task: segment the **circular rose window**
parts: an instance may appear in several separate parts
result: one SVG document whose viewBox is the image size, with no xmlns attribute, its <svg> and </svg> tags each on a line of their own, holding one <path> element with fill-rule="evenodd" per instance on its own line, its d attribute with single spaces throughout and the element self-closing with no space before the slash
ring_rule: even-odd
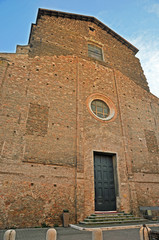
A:
<svg viewBox="0 0 159 240">
<path fill-rule="evenodd" d="M 87 107 L 91 115 L 95 118 L 101 121 L 111 121 L 115 119 L 116 115 L 116 108 L 113 102 L 107 97 L 101 94 L 91 94 L 87 99 Z"/>
<path fill-rule="evenodd" d="M 104 101 L 97 99 L 96 99 L 92 101 L 91 104 L 91 109 L 94 114 L 98 117 L 104 119 L 108 117 L 110 111 L 108 106 Z"/>
</svg>

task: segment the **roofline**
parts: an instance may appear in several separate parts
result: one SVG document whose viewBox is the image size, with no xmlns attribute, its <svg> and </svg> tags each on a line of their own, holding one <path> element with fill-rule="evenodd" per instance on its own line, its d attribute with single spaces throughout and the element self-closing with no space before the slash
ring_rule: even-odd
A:
<svg viewBox="0 0 159 240">
<path fill-rule="evenodd" d="M 136 54 L 139 50 L 125 39 L 119 35 L 111 29 L 96 18 L 91 16 L 81 15 L 79 14 L 69 13 L 58 11 L 46 9 L 39 8 L 38 11 L 36 22 L 36 25 L 39 18 L 40 20 L 41 16 L 42 16 L 46 15 L 51 16 L 67 18 L 80 20 L 85 21 L 93 22 L 94 23 L 98 26 L 100 27 L 115 38 L 123 44 L 127 46 L 130 49 Z M 31 27 L 31 31 L 30 34 L 31 36 L 32 29 Z M 30 42 L 30 37 L 29 40 Z"/>
</svg>

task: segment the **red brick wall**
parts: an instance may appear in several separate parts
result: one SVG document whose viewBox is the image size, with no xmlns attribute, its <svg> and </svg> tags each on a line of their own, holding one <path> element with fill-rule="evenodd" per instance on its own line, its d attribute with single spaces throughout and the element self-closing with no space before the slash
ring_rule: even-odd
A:
<svg viewBox="0 0 159 240">
<path fill-rule="evenodd" d="M 44 59 L 35 58 L 29 60 L 27 56 L 21 55 L 8 55 L 10 61 L 4 81 L 2 92 L 2 97 L 1 138 L 1 180 L 3 188 L 1 203 L 3 213 L 1 227 L 5 226 L 9 227 L 16 226 L 38 226 L 43 222 L 50 224 L 61 224 L 61 216 L 63 209 L 69 209 L 71 214 L 70 219 L 73 223 L 75 219 L 75 212 L 74 208 L 75 202 L 75 172 L 74 168 L 76 160 L 76 82 L 76 68 L 74 68 L 73 58 L 67 58 L 47 57 Z M 40 209 L 39 215 L 37 211 L 37 205 Z M 23 218 L 27 215 L 27 219 Z"/>
<path fill-rule="evenodd" d="M 130 78 L 145 89 L 149 91 L 146 79 L 140 66 L 139 58 L 134 57 L 134 53 L 119 41 L 103 30 L 94 23 L 87 21 L 78 20 L 66 18 L 50 16 L 43 16 L 38 20 L 37 25 L 33 25 L 30 40 L 31 47 L 29 56 L 33 56 L 40 55 L 40 56 L 47 55 L 76 55 L 88 58 L 88 43 L 93 43 L 98 45 L 102 47 L 104 56 L 104 63 L 117 69 Z M 89 28 L 91 25 L 95 30 L 94 32 L 90 31 Z"/>
<path fill-rule="evenodd" d="M 138 77 L 142 70 L 137 59 L 133 56 L 132 52 L 95 25 L 93 25 L 96 29 L 95 40 L 104 44 L 104 58 L 109 51 L 109 62 L 106 57 L 104 62 L 96 61 L 87 57 L 87 41 L 84 37 L 89 38 L 88 22 L 59 18 L 53 24 L 53 18 L 43 17 L 35 27 L 34 38 L 31 42 L 32 46 L 29 56 L 25 53 L 20 52 L 16 54 L 0 54 L 2 60 L 0 65 L 1 87 L 1 110 L 0 148 L 1 158 L 0 182 L 2 191 L 0 199 L 0 227 L 20 227 L 39 226 L 43 223 L 51 226 L 62 223 L 61 218 L 63 209 L 70 209 L 70 223 L 81 220 L 86 216 L 94 212 L 94 166 L 93 151 L 116 154 L 118 189 L 117 206 L 119 211 L 138 213 L 138 207 L 148 205 L 158 205 L 159 187 L 158 151 L 159 133 L 158 129 L 159 123 L 159 100 L 144 89 L 147 83 Z M 113 121 L 103 122 L 96 119 L 90 114 L 87 104 L 88 96 L 96 93 L 104 95 L 114 103 L 116 111 L 116 117 Z M 43 36 L 44 45 L 41 49 L 37 40 L 39 35 Z M 52 49 L 45 42 L 50 40 Z M 113 52 L 112 44 L 117 44 L 113 47 L 118 51 Z M 127 60 L 124 64 L 124 56 L 127 56 Z M 66 52 L 60 49 L 65 46 Z M 68 41 L 66 37 L 66 31 L 68 31 Z M 79 47 L 75 46 L 75 38 Z M 52 44 L 57 43 L 57 49 Z M 136 71 L 132 70 L 136 64 Z M 126 64 L 131 64 L 125 69 Z M 56 29 L 57 35 L 53 35 Z M 116 65 L 119 60 L 120 64 Z"/>
</svg>

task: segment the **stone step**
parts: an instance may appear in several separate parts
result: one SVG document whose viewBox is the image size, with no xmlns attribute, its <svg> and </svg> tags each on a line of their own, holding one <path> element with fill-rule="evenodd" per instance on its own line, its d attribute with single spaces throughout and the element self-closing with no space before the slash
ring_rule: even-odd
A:
<svg viewBox="0 0 159 240">
<path fill-rule="evenodd" d="M 90 225 L 97 225 L 106 224 L 104 225 L 111 224 L 120 224 L 129 223 L 133 223 L 137 222 L 135 223 L 144 222 L 146 221 L 146 219 L 142 219 L 136 220 L 138 219 L 134 220 L 124 220 L 120 221 L 122 220 L 117 221 L 119 220 L 111 221 L 104 221 L 98 222 L 100 221 L 92 222 L 87 222 L 83 221 L 79 223 L 81 224 Z"/>
<path fill-rule="evenodd" d="M 125 214 L 121 213 L 123 214 L 92 214 L 86 218 L 123 218 L 136 217 L 134 215 L 130 214 L 123 213 Z"/>
<path fill-rule="evenodd" d="M 129 220 L 127 221 L 132 220 L 136 220 L 137 221 L 144 220 L 138 217 L 134 217 L 124 218 L 119 217 L 121 218 L 99 218 L 98 219 L 96 218 L 91 219 L 93 218 L 87 218 L 83 220 L 86 222 L 97 222 L 110 221 L 110 222 L 115 221 L 125 221 Z"/>
<path fill-rule="evenodd" d="M 135 216 L 131 215 L 100 215 L 92 216 L 93 215 L 89 216 L 86 218 L 92 219 L 96 219 L 107 218 L 111 219 L 112 218 L 131 218 Z"/>
<path fill-rule="evenodd" d="M 146 219 L 143 219 L 139 217 L 136 217 L 131 214 L 123 213 L 125 212 L 119 213 L 115 212 L 115 213 L 93 214 L 92 214 L 86 218 L 81 222 L 79 223 L 89 225 L 110 224 L 118 224 L 135 223 L 135 222 L 137 223 L 142 222 L 140 223 L 146 222 Z"/>
<path fill-rule="evenodd" d="M 132 214 L 121 212 L 104 212 L 102 213 L 95 213 L 90 215 L 90 216 L 94 216 L 107 215 L 111 216 L 112 214 L 112 216 L 117 215 L 117 216 L 120 215 L 130 215 Z"/>
</svg>

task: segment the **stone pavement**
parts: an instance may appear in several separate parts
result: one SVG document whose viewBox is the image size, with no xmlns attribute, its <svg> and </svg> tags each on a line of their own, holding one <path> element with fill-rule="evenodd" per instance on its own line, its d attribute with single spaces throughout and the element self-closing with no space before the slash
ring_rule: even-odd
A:
<svg viewBox="0 0 159 240">
<path fill-rule="evenodd" d="M 92 233 L 88 231 L 82 231 L 74 229 L 69 227 L 69 228 L 58 227 L 57 229 L 56 227 L 57 233 L 57 240 L 92 240 Z M 137 229 L 133 229 L 115 230 L 103 231 L 103 240 L 111 239 L 112 240 L 139 240 L 139 228 Z M 46 233 L 48 229 L 49 228 L 29 228 L 27 229 L 16 229 L 16 240 L 46 240 Z M 0 230 L 0 240 L 4 240 L 3 239 L 4 232 L 7 230 Z M 157 228 L 152 228 L 150 229 L 159 230 L 159 227 L 155 227 Z"/>
</svg>

